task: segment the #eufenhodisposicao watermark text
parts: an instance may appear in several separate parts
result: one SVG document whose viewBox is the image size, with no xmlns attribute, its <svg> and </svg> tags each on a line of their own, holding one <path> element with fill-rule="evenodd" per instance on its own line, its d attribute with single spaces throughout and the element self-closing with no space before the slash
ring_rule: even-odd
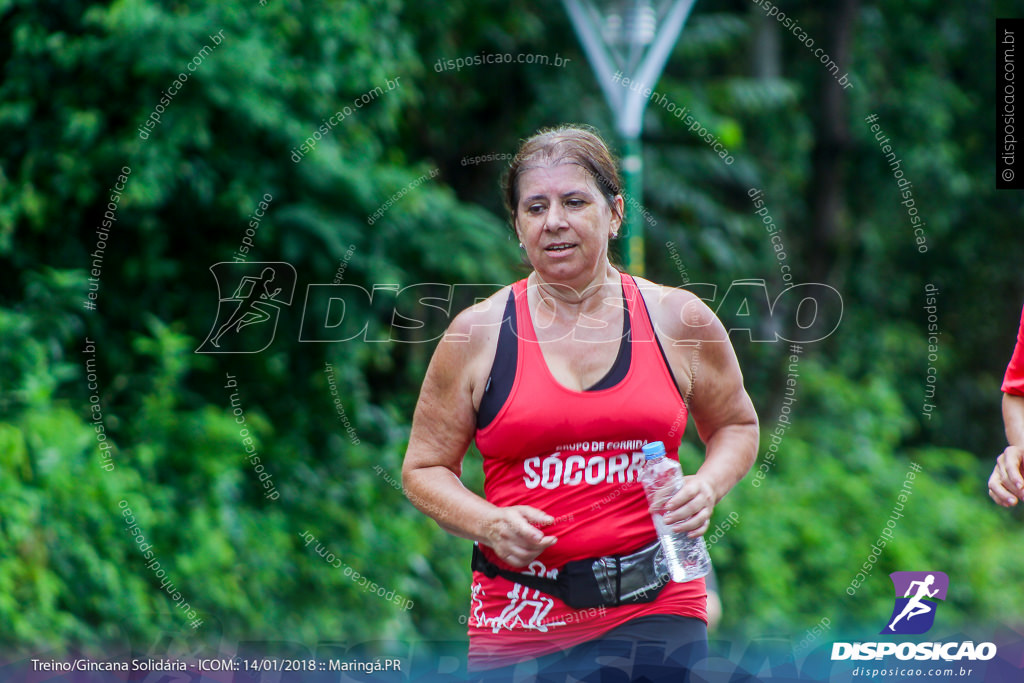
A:
<svg viewBox="0 0 1024 683">
<path fill-rule="evenodd" d="M 897 495 L 897 500 L 892 509 L 889 517 L 875 542 L 871 547 L 868 556 L 846 589 L 847 595 L 854 596 L 861 585 L 871 574 L 882 552 L 888 543 L 892 542 L 898 521 L 904 517 L 905 506 L 913 492 L 914 481 L 918 473 L 922 472 L 922 467 L 915 462 L 911 462 L 900 491 Z"/>
<path fill-rule="evenodd" d="M 105 253 L 110 235 L 110 230 L 117 219 L 118 206 L 132 170 L 130 166 L 124 165 L 110 189 L 107 205 L 100 226 L 96 228 L 96 238 L 95 249 L 90 255 L 92 260 L 86 297 L 83 301 L 83 307 L 87 310 L 95 310 L 98 297 Z"/>
<path fill-rule="evenodd" d="M 686 126 L 687 130 L 694 133 L 705 142 L 726 165 L 734 164 L 734 158 L 719 138 L 694 116 L 687 106 L 681 107 L 669 99 L 665 95 L 654 90 L 635 79 L 624 77 L 621 71 L 617 71 L 612 79 L 616 83 L 636 93 L 642 93 L 645 98 L 663 108 Z"/>
<path fill-rule="evenodd" d="M 770 442 L 762 462 L 754 472 L 751 484 L 756 488 L 760 487 L 767 474 L 774 465 L 782 442 L 786 432 L 791 424 L 790 414 L 793 406 L 797 402 L 796 389 L 799 377 L 798 365 L 799 357 L 803 350 L 802 346 L 793 343 L 790 347 L 790 353 L 787 371 L 786 385 L 775 428 L 769 435 Z"/>
<path fill-rule="evenodd" d="M 910 226 L 913 231 L 914 239 L 918 252 L 923 254 L 928 252 L 927 238 L 924 229 L 927 224 L 920 213 L 913 195 L 913 184 L 906 176 L 902 167 L 902 158 L 899 158 L 890 140 L 878 122 L 878 114 L 871 114 L 864 118 L 871 130 L 887 163 L 892 171 L 902 205 L 905 209 Z"/>
<path fill-rule="evenodd" d="M 145 566 L 153 572 L 155 578 L 159 579 L 161 588 L 176 604 L 190 621 L 193 629 L 197 628 L 202 625 L 203 621 L 167 576 L 167 572 L 155 556 L 153 545 L 147 541 L 141 529 L 127 500 L 123 499 L 118 503 L 126 528 L 126 532 L 132 535 L 139 551 L 147 561 Z"/>
</svg>

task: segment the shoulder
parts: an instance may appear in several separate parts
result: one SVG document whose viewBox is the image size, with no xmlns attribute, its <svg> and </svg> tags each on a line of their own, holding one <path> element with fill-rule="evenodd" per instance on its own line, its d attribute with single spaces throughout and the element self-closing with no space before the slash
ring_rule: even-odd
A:
<svg viewBox="0 0 1024 683">
<path fill-rule="evenodd" d="M 633 276 L 647 306 L 653 325 L 661 337 L 673 343 L 682 344 L 703 341 L 719 341 L 727 339 L 726 331 L 714 312 L 696 295 L 681 287 L 668 287 L 650 281 L 644 278 Z"/>
<path fill-rule="evenodd" d="M 487 298 L 468 307 L 455 316 L 436 347 L 427 377 L 443 385 L 455 384 L 466 388 L 474 396 L 474 406 L 478 403 L 495 354 L 503 317 L 511 286 L 505 286 Z"/>
<path fill-rule="evenodd" d="M 471 346 L 476 346 L 484 343 L 493 336 L 496 337 L 502 322 L 504 312 L 512 286 L 510 285 L 502 288 L 487 298 L 468 307 L 457 314 L 446 331 L 442 339 L 442 343 L 457 344 L 467 344 Z"/>
</svg>

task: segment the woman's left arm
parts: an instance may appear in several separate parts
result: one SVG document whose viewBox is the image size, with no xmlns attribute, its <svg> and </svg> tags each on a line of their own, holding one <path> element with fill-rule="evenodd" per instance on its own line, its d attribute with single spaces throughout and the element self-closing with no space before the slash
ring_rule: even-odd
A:
<svg viewBox="0 0 1024 683">
<path fill-rule="evenodd" d="M 668 290 L 661 302 L 660 318 L 665 324 L 660 330 L 666 352 L 706 450 L 704 463 L 694 475 L 684 477 L 684 484 L 668 503 L 665 521 L 677 532 L 687 532 L 690 537 L 702 536 L 708 529 L 714 507 L 748 472 L 756 460 L 759 441 L 758 419 L 751 400 L 744 387 L 742 373 L 726 330 L 711 310 L 696 296 L 682 290 Z M 666 316 L 666 310 L 675 314 Z"/>
</svg>

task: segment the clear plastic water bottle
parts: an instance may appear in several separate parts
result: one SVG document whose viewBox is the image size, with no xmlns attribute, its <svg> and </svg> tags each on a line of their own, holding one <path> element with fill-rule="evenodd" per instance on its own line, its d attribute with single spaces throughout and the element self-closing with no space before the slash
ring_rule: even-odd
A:
<svg viewBox="0 0 1024 683">
<path fill-rule="evenodd" d="M 649 503 L 655 528 L 662 545 L 662 550 L 656 561 L 664 561 L 668 573 L 674 582 L 687 582 L 707 575 L 712 567 L 703 536 L 690 539 L 685 532 L 675 534 L 662 518 L 666 504 L 682 485 L 682 473 L 680 464 L 667 456 L 663 441 L 647 443 L 642 449 L 645 456 L 645 462 L 639 476 Z"/>
</svg>

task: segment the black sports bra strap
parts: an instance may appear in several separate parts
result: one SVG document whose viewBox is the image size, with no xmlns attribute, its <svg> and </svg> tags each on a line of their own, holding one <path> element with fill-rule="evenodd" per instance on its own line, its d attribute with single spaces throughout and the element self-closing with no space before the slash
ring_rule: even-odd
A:
<svg viewBox="0 0 1024 683">
<path fill-rule="evenodd" d="M 479 431 L 489 425 L 498 414 L 511 392 L 515 380 L 518 356 L 517 319 L 514 292 L 510 289 L 499 332 L 497 347 L 490 373 L 478 410 L 476 427 Z"/>
</svg>

